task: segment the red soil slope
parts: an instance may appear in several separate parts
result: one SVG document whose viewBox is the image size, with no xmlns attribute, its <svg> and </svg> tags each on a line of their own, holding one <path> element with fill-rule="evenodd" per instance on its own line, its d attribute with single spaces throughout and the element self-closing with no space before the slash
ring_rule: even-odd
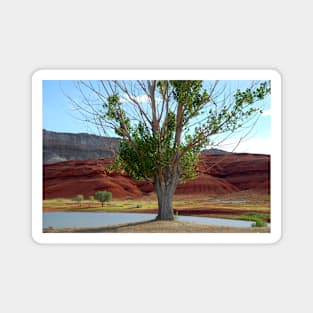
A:
<svg viewBox="0 0 313 313">
<path fill-rule="evenodd" d="M 86 198 L 91 195 L 94 195 L 96 191 L 103 190 L 112 192 L 114 198 L 138 198 L 153 191 L 153 187 L 149 184 L 145 182 L 137 182 L 126 175 L 114 173 L 109 173 L 104 169 L 108 167 L 112 159 L 96 159 L 98 160 L 69 161 L 44 165 L 43 170 L 43 195 L 44 199 L 58 198 L 67 198 L 74 197 L 78 194 L 83 194 Z M 245 190 L 250 190 L 256 192 L 269 193 L 270 175 L 270 158 L 268 155 L 248 154 L 216 154 L 202 153 L 198 167 L 198 177 L 190 182 L 180 184 L 177 189 L 176 194 L 184 194 L 188 195 L 197 194 L 202 194 L 206 195 L 215 194 L 225 194 Z"/>
<path fill-rule="evenodd" d="M 199 164 L 199 171 L 205 175 L 211 175 L 225 180 L 240 190 L 247 190 L 251 189 L 257 191 L 269 193 L 270 189 L 270 155 L 241 153 L 232 153 L 219 155 L 215 154 L 202 153 Z"/>
</svg>

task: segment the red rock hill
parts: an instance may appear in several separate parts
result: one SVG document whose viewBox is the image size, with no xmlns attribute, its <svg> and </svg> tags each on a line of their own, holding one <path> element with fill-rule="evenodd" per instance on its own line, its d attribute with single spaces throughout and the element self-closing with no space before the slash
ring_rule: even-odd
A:
<svg viewBox="0 0 313 313">
<path fill-rule="evenodd" d="M 69 198 L 74 197 L 78 194 L 83 194 L 86 198 L 91 195 L 94 195 L 96 191 L 103 190 L 112 192 L 114 198 L 139 198 L 154 191 L 153 187 L 149 184 L 145 182 L 137 182 L 126 175 L 114 173 L 109 173 L 105 170 L 113 160 L 111 159 L 97 159 L 95 160 L 71 161 L 43 165 L 43 195 L 44 199 L 58 198 Z M 211 195 L 216 194 L 226 194 L 246 190 L 263 193 L 269 193 L 270 187 L 270 156 L 257 154 L 228 153 L 222 154 L 214 154 L 207 152 L 202 152 L 198 167 L 198 177 L 191 181 L 179 185 L 175 194 L 184 194 L 188 195 L 199 194 Z"/>
</svg>

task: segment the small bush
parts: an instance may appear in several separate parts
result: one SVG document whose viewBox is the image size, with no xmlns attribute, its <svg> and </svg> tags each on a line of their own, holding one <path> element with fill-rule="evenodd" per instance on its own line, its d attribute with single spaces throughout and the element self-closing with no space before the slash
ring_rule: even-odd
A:
<svg viewBox="0 0 313 313">
<path fill-rule="evenodd" d="M 106 202 L 111 201 L 112 199 L 112 194 L 111 192 L 103 191 L 97 191 L 95 195 L 95 199 L 99 201 L 100 202 L 101 202 L 103 208 L 103 203 Z"/>
<path fill-rule="evenodd" d="M 239 217 L 240 220 L 244 220 L 251 221 L 255 222 L 255 224 L 251 226 L 253 227 L 265 227 L 267 226 L 267 222 L 266 220 L 269 216 L 269 214 L 262 214 L 254 212 L 250 212 L 252 213 L 248 213 Z"/>
<path fill-rule="evenodd" d="M 84 199 L 84 196 L 81 194 L 80 194 L 76 196 L 75 200 L 81 205 L 81 203 Z"/>
<path fill-rule="evenodd" d="M 96 198 L 92 195 L 90 195 L 89 198 L 90 201 L 94 201 L 95 199 Z"/>
<path fill-rule="evenodd" d="M 245 216 L 253 217 L 261 219 L 266 221 L 270 220 L 270 214 L 268 213 L 262 213 L 252 212 L 248 212 L 250 213 L 246 213 Z"/>
<path fill-rule="evenodd" d="M 265 227 L 267 226 L 267 222 L 262 219 L 254 218 L 253 217 L 253 221 L 256 223 L 251 227 Z"/>
</svg>

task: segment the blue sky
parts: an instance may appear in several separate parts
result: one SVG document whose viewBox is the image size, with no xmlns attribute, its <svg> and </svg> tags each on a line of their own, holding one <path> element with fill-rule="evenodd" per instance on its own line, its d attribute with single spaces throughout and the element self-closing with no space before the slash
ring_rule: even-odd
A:
<svg viewBox="0 0 313 313">
<path fill-rule="evenodd" d="M 45 80 L 43 83 L 43 128 L 47 130 L 59 132 L 86 133 L 90 133 L 100 135 L 99 131 L 91 125 L 79 120 L 79 115 L 75 110 L 66 95 L 68 95 L 75 99 L 79 99 L 80 95 L 79 92 L 75 86 L 75 81 L 67 80 Z M 264 108 L 264 112 L 253 129 L 244 139 L 234 151 L 238 152 L 263 153 L 270 154 L 270 134 L 271 130 L 270 111 L 270 96 L 261 104 Z M 224 150 L 232 151 L 238 142 L 238 137 L 235 136 L 225 141 L 218 147 Z M 249 86 L 252 82 L 248 81 L 224 81 L 230 88 L 234 89 L 238 88 L 243 89 Z"/>
</svg>

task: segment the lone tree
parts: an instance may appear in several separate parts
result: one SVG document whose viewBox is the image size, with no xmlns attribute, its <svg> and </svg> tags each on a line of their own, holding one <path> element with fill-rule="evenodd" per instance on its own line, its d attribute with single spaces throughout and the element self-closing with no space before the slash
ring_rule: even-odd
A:
<svg viewBox="0 0 313 313">
<path fill-rule="evenodd" d="M 271 92 L 270 81 L 259 81 L 252 84 L 250 88 L 235 91 L 231 94 L 225 87 L 221 88 L 218 81 L 178 80 L 165 80 L 127 81 L 112 80 L 108 81 L 80 81 L 76 83 L 82 97 L 78 100 L 68 97 L 82 115 L 84 121 L 90 122 L 96 125 L 107 134 L 112 134 L 111 130 L 121 138 L 119 154 L 115 160 L 113 168 L 120 171 L 124 171 L 137 180 L 145 180 L 153 184 L 158 200 L 158 220 L 173 220 L 172 198 L 179 183 L 190 179 L 196 176 L 196 166 L 201 149 L 211 144 L 214 137 L 231 134 L 255 120 L 263 110 L 257 106 L 256 102 L 262 100 Z"/>
<path fill-rule="evenodd" d="M 101 202 L 103 208 L 103 203 L 106 202 L 111 201 L 112 197 L 112 193 L 111 192 L 103 191 L 97 191 L 95 195 L 95 199 L 99 201 L 100 202 Z"/>
</svg>

